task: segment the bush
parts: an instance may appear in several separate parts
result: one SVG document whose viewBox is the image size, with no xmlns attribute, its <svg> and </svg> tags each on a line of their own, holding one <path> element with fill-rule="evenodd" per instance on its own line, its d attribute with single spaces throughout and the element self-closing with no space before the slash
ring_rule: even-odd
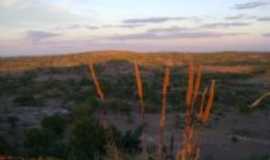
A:
<svg viewBox="0 0 270 160">
<path fill-rule="evenodd" d="M 69 126 L 66 125 L 66 121 L 62 116 L 57 115 L 46 117 L 42 120 L 41 124 L 41 128 L 34 128 L 26 130 L 25 139 L 25 148 L 27 152 L 27 156 L 32 157 L 49 157 L 66 159 L 71 160 L 101 159 L 107 154 L 106 146 L 110 144 L 115 144 L 115 147 L 125 154 L 128 153 L 136 153 L 140 151 L 140 139 L 142 132 L 142 127 L 138 127 L 138 128 L 134 130 L 130 130 L 123 132 L 114 127 L 103 128 L 93 115 L 95 108 L 90 107 L 85 105 L 82 105 L 74 109 L 72 113 L 72 124 Z M 70 131 L 69 134 L 65 134 L 66 129 Z"/>
<path fill-rule="evenodd" d="M 92 96 L 88 96 L 85 101 L 85 103 L 89 105 L 93 108 L 97 108 L 101 106 L 101 103 L 96 97 Z"/>
<path fill-rule="evenodd" d="M 69 144 L 68 159 L 77 160 L 93 159 L 104 154 L 105 152 L 106 139 L 105 135 L 105 131 L 94 119 L 89 117 L 84 116 L 79 119 L 75 120 L 75 121 L 72 126 L 71 135 Z"/>
<path fill-rule="evenodd" d="M 75 121 L 84 117 L 88 117 L 92 116 L 92 113 L 94 113 L 96 109 L 96 107 L 92 107 L 88 105 L 90 104 L 84 103 L 82 103 L 76 107 L 72 108 L 72 121 Z"/>
<path fill-rule="evenodd" d="M 242 105 L 238 107 L 239 112 L 242 113 L 250 113 L 251 111 L 247 105 Z"/>
<path fill-rule="evenodd" d="M 123 134 L 122 135 L 121 139 L 120 146 L 119 146 L 124 152 L 133 153 L 140 151 L 140 142 L 141 144 L 140 140 L 141 134 L 142 136 L 143 127 L 139 127 L 134 130 L 135 131 L 129 130 L 127 131 Z"/>
<path fill-rule="evenodd" d="M 0 137 L 0 154 L 10 154 L 11 150 L 11 148 L 4 138 L 2 137 Z"/>
<path fill-rule="evenodd" d="M 25 138 L 25 142 L 24 142 L 27 154 L 27 156 L 33 157 L 46 156 L 59 157 L 63 157 L 65 152 L 65 146 L 62 142 L 61 139 L 58 139 L 53 132 L 47 129 L 31 128 L 33 129 L 28 129 L 26 132 Z"/>
<path fill-rule="evenodd" d="M 33 128 L 26 130 L 25 138 L 25 142 L 24 142 L 26 150 L 27 150 L 27 155 L 33 157 L 44 156 L 61 157 L 59 158 L 64 157 L 66 150 L 66 146 L 64 143 L 64 132 L 66 128 L 66 122 L 64 118 L 58 115 L 52 115 L 54 116 L 49 116 L 44 118 L 41 123 L 42 128 Z"/>
<path fill-rule="evenodd" d="M 66 123 L 65 119 L 61 116 L 57 115 L 52 115 L 54 116 L 49 116 L 44 118 L 41 123 L 42 128 L 47 129 L 55 134 L 59 136 L 62 136 L 66 127 Z"/>
<path fill-rule="evenodd" d="M 140 142 L 141 144 L 140 138 L 142 134 L 143 126 L 141 126 L 137 128 L 134 130 L 127 130 L 126 132 L 122 132 L 120 131 L 116 128 L 112 126 L 108 129 L 107 130 L 107 136 L 108 136 L 112 139 L 108 141 L 110 141 L 115 143 L 117 147 L 118 148 L 124 153 L 135 153 L 140 151 Z"/>
<path fill-rule="evenodd" d="M 118 100 L 109 100 L 111 101 L 106 101 L 105 104 L 106 108 L 111 111 L 114 112 L 118 112 L 127 113 L 127 114 L 131 113 L 132 109 L 133 106 L 128 103 L 124 101 Z"/>
<path fill-rule="evenodd" d="M 48 132 L 47 131 L 36 128 L 31 128 L 26 131 L 25 144 L 26 150 L 27 148 L 27 154 L 28 152 L 29 156 L 35 156 L 46 155 L 47 153 L 47 149 L 48 149 L 51 138 L 51 134 Z"/>
<path fill-rule="evenodd" d="M 32 95 L 23 95 L 18 97 L 17 96 L 14 100 L 14 103 L 18 104 L 16 105 L 29 106 L 34 106 L 38 104 L 34 96 Z"/>
<path fill-rule="evenodd" d="M 77 160 L 92 159 L 106 155 L 106 146 L 111 143 L 115 144 L 120 151 L 124 153 L 134 153 L 140 151 L 140 139 L 142 132 L 142 126 L 134 130 L 129 130 L 125 132 L 121 132 L 116 128 L 111 126 L 106 129 L 103 128 L 99 123 L 93 116 L 93 108 L 86 106 L 81 106 L 73 110 L 73 122 L 71 130 L 71 136 L 69 139 L 69 143 L 68 158 L 73 160 Z"/>
</svg>

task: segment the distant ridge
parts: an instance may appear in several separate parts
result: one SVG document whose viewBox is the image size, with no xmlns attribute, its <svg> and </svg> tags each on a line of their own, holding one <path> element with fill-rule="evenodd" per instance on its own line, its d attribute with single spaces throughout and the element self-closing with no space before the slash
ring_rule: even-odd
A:
<svg viewBox="0 0 270 160">
<path fill-rule="evenodd" d="M 227 52 L 205 53 L 197 53 L 165 52 L 147 52 L 143 53 L 127 51 L 98 51 L 94 52 L 87 52 L 58 55 L 49 56 L 23 57 L 0 58 L 0 71 L 12 71 L 29 70 L 38 68 L 59 67 L 70 67 L 83 65 L 93 63 L 100 63 L 113 60 L 123 60 L 131 62 L 136 61 L 142 64 L 160 65 L 164 65 L 169 62 L 174 65 L 180 65 L 188 63 L 192 60 L 196 63 L 207 64 L 220 64 L 229 62 L 234 65 L 242 63 L 264 63 L 270 60 L 270 53 L 264 52 L 266 54 L 259 54 L 262 52 Z"/>
</svg>

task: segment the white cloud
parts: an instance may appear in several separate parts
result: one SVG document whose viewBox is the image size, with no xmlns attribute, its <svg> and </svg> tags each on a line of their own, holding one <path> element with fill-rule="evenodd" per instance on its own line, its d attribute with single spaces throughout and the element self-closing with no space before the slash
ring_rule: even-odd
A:
<svg viewBox="0 0 270 160">
<path fill-rule="evenodd" d="M 39 3 L 39 0 L 26 0 L 28 1 L 24 0 L 1 0 L 0 3 L 0 8 L 11 9 L 22 9 L 27 8 L 32 5 L 36 3 Z"/>
<path fill-rule="evenodd" d="M 270 5 L 270 3 L 265 1 L 266 2 L 262 1 L 252 1 L 254 2 L 240 3 L 235 5 L 234 8 L 240 10 L 248 9 L 252 9 L 265 6 Z"/>
<path fill-rule="evenodd" d="M 18 1 L 19 0 L 1 0 L 0 3 L 0 7 L 5 7 L 6 8 L 14 6 Z"/>
<path fill-rule="evenodd" d="M 0 21 L 1 27 L 8 27 L 15 28 L 26 27 L 28 26 L 33 28 L 38 27 L 43 27 L 54 26 L 58 24 L 64 24 L 77 23 L 88 20 L 80 15 L 75 14 L 71 11 L 64 7 L 58 4 L 58 5 L 44 1 L 36 0 L 1 0 L 0 3 L 1 14 L 0 15 L 1 23 Z M 91 20 L 91 16 L 89 19 Z M 27 28 L 30 29 L 32 28 Z"/>
</svg>

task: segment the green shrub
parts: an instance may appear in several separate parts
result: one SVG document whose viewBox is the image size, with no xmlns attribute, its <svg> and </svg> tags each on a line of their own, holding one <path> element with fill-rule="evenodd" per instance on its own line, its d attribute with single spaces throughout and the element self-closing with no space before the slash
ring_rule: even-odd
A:
<svg viewBox="0 0 270 160">
<path fill-rule="evenodd" d="M 75 121 L 83 117 L 87 117 L 92 116 L 93 112 L 94 113 L 96 109 L 96 107 L 92 107 L 88 104 L 86 103 L 82 103 L 77 106 L 73 108 L 72 109 L 72 120 Z"/>
<path fill-rule="evenodd" d="M 19 81 L 20 81 L 22 85 L 27 86 L 29 86 L 33 84 L 34 80 L 37 76 L 37 73 L 33 71 L 27 71 L 29 72 L 25 72 L 19 79 Z"/>
<path fill-rule="evenodd" d="M 64 143 L 64 132 L 66 128 L 66 122 L 64 118 L 58 115 L 52 115 L 54 116 L 49 116 L 44 118 L 41 123 L 41 128 L 35 128 L 27 129 L 25 135 L 25 139 L 24 143 L 26 150 L 28 156 L 32 157 L 45 156 L 56 157 L 60 158 L 64 157 L 66 150 L 66 146 Z"/>
<path fill-rule="evenodd" d="M 105 152 L 105 147 L 106 143 L 105 132 L 103 128 L 92 118 L 84 116 L 79 119 L 75 120 L 72 125 L 70 141 L 69 142 L 68 159 L 76 160 L 80 160 L 93 159 L 97 156 L 99 155 L 103 155 Z"/>
<path fill-rule="evenodd" d="M 34 106 L 43 105 L 43 101 L 42 100 L 37 98 L 30 94 L 26 94 L 19 96 L 15 98 L 13 102 L 18 105 L 23 106 Z"/>
<path fill-rule="evenodd" d="M 116 100 L 109 100 L 111 101 L 106 101 L 105 103 L 105 107 L 109 110 L 114 112 L 118 112 L 127 113 L 127 114 L 131 112 L 132 111 L 132 107 L 134 107 L 128 103 L 124 102 L 126 101 Z"/>
<path fill-rule="evenodd" d="M 46 130 L 44 130 L 36 128 L 31 128 L 26 131 L 25 138 L 25 146 L 27 150 L 28 155 L 31 156 L 47 155 L 48 154 L 47 151 L 48 150 L 52 134 Z"/>
<path fill-rule="evenodd" d="M 250 113 L 250 111 L 251 111 L 247 105 L 242 105 L 238 107 L 240 113 Z"/>
<path fill-rule="evenodd" d="M 140 126 L 134 130 L 128 130 L 124 132 L 119 131 L 118 129 L 112 126 L 108 129 L 107 130 L 107 136 L 111 137 L 111 140 L 109 141 L 113 141 L 120 150 L 124 153 L 136 153 L 140 151 L 140 142 L 141 144 L 140 138 L 142 134 L 143 126 Z"/>
<path fill-rule="evenodd" d="M 32 157 L 46 156 L 57 157 L 63 157 L 65 153 L 66 148 L 61 138 L 60 140 L 52 131 L 47 129 L 32 128 L 27 130 L 26 129 L 25 139 L 24 143 L 26 151 L 26 155 Z"/>
<path fill-rule="evenodd" d="M 84 78 L 80 80 L 79 85 L 82 86 L 90 86 L 91 84 L 91 82 L 89 78 L 88 77 L 84 77 Z"/>
<path fill-rule="evenodd" d="M 141 151 L 140 144 L 140 139 L 142 132 L 142 126 L 137 128 L 134 130 L 130 130 L 123 132 L 114 127 L 103 128 L 100 124 L 95 118 L 94 114 L 95 112 L 95 108 L 86 105 L 82 105 L 73 109 L 71 121 L 72 121 L 71 125 L 67 125 L 66 120 L 62 117 L 58 115 L 49 116 L 44 118 L 41 123 L 41 128 L 33 128 L 26 131 L 24 144 L 28 157 L 48 157 L 72 160 L 101 159 L 107 154 L 106 146 L 109 144 L 113 144 L 122 152 L 126 154 L 134 153 L 135 154 Z M 66 130 L 69 131 L 67 135 L 65 132 Z"/>
<path fill-rule="evenodd" d="M 47 129 L 51 131 L 55 134 L 59 136 L 62 136 L 66 127 L 66 121 L 62 116 L 58 115 L 52 115 L 54 116 L 49 116 L 44 118 L 41 123 L 42 128 Z"/>
<path fill-rule="evenodd" d="M 93 108 L 97 108 L 101 106 L 101 102 L 95 97 L 94 96 L 90 96 L 86 98 L 88 99 L 85 100 L 85 104 L 86 103 L 92 107 Z"/>
<path fill-rule="evenodd" d="M 121 142 L 119 147 L 125 152 L 132 153 L 138 152 L 140 149 L 140 142 L 141 144 L 140 138 L 142 134 L 143 127 L 141 127 L 143 126 L 139 127 L 134 130 L 129 130 L 124 133 L 121 138 Z"/>
<path fill-rule="evenodd" d="M 11 148 L 4 138 L 0 136 L 0 154 L 10 154 L 11 152 Z"/>
</svg>

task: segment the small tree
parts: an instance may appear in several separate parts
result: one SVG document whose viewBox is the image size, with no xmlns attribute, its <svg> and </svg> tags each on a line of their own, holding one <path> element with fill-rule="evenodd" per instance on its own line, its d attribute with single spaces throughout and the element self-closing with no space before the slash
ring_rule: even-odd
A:
<svg viewBox="0 0 270 160">
<path fill-rule="evenodd" d="M 97 157 L 95 156 L 100 156 L 105 153 L 105 147 L 106 143 L 105 132 L 104 130 L 93 118 L 89 117 L 84 117 L 84 116 L 74 122 L 72 126 L 70 142 L 69 143 L 69 152 L 68 159 L 77 160 L 93 159 Z"/>
<path fill-rule="evenodd" d="M 41 123 L 42 128 L 47 129 L 54 133 L 55 135 L 59 136 L 63 136 L 64 131 L 66 127 L 66 122 L 64 118 L 62 116 L 58 115 L 52 115 L 54 116 L 49 116 L 44 118 Z"/>
<path fill-rule="evenodd" d="M 25 139 L 25 148 L 27 152 L 27 155 L 31 157 L 37 157 L 42 156 L 46 157 L 48 156 L 61 158 L 65 156 L 66 147 L 64 143 L 64 133 L 66 126 L 66 122 L 64 118 L 60 116 L 56 115 L 52 115 L 54 116 L 49 116 L 44 118 L 41 123 L 42 128 L 33 128 L 26 130 Z"/>
<path fill-rule="evenodd" d="M 27 151 L 27 155 L 30 156 L 36 157 L 40 156 L 44 156 L 48 154 L 47 151 L 47 150 L 49 147 L 50 141 L 51 143 L 51 138 L 52 134 L 48 132 L 47 131 L 49 130 L 44 130 L 36 128 L 31 128 L 26 131 L 25 143 L 25 147 Z"/>
</svg>

